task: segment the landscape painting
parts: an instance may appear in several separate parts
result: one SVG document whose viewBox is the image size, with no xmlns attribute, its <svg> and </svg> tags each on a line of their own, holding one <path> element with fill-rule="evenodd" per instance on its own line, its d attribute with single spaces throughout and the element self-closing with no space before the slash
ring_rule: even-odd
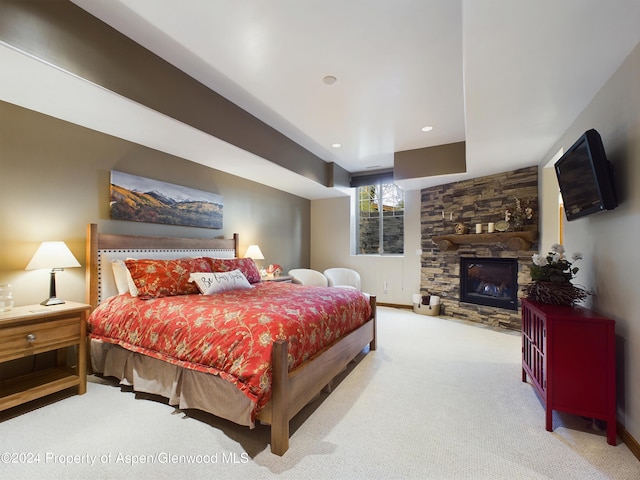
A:
<svg viewBox="0 0 640 480">
<path fill-rule="evenodd" d="M 221 229 L 223 224 L 223 203 L 221 195 L 116 171 L 111 171 L 110 194 L 110 210 L 112 219 L 186 226 Z"/>
</svg>

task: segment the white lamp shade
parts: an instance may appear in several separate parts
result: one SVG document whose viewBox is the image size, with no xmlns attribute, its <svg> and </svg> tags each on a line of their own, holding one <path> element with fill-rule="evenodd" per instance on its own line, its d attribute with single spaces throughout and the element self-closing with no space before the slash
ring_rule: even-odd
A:
<svg viewBox="0 0 640 480">
<path fill-rule="evenodd" d="M 48 269 L 55 269 L 77 267 L 81 266 L 64 242 L 60 241 L 43 242 L 36 251 L 25 270 Z"/>
<path fill-rule="evenodd" d="M 258 245 L 250 245 L 247 250 L 245 254 L 245 258 L 251 258 L 255 260 L 261 260 L 265 259 Z"/>
</svg>

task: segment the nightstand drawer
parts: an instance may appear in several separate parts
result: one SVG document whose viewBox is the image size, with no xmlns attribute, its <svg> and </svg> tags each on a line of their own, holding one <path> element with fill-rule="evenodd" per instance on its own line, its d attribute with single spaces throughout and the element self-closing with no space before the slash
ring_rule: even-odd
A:
<svg viewBox="0 0 640 480">
<path fill-rule="evenodd" d="M 0 362 L 6 361 L 65 347 L 79 343 L 81 334 L 81 317 L 77 316 L 68 316 L 62 319 L 44 321 L 10 327 L 2 329 L 2 337 L 0 341 Z"/>
</svg>

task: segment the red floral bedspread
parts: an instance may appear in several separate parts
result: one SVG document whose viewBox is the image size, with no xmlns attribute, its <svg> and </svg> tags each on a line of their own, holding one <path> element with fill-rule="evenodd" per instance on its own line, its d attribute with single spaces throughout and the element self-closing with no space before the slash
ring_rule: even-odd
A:
<svg viewBox="0 0 640 480">
<path fill-rule="evenodd" d="M 112 297 L 99 305 L 89 318 L 90 337 L 119 345 L 125 348 L 190 369 L 215 374 L 233 383 L 255 403 L 254 416 L 268 401 L 271 394 L 271 344 L 277 339 L 289 340 L 289 369 L 295 368 L 324 347 L 366 322 L 371 314 L 371 308 L 365 295 L 354 289 L 313 287 L 275 282 L 256 283 L 250 290 L 236 290 L 213 295 L 184 295 L 143 300 L 126 294 Z"/>
</svg>

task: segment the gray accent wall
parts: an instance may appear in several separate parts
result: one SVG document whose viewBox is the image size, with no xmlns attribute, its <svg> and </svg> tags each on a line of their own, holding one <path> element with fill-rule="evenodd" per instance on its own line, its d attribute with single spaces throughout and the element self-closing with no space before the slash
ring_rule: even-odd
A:
<svg viewBox="0 0 640 480">
<path fill-rule="evenodd" d="M 323 160 L 191 77 L 67 0 L 28 1 L 18 0 L 0 0 L 0 41 L 48 62 L 89 81 L 263 158 L 325 186 L 333 182 L 332 173 Z"/>
<path fill-rule="evenodd" d="M 6 103 L 0 102 L 0 267 L 0 283 L 12 282 L 16 306 L 38 303 L 48 296 L 49 275 L 45 272 L 23 270 L 41 241 L 64 240 L 84 267 L 85 261 L 86 224 L 95 222 L 102 232 L 141 235 L 200 237 L 229 237 L 234 233 L 240 233 L 240 254 L 252 243 L 259 244 L 265 256 L 264 264 L 277 263 L 288 269 L 309 264 L 310 201 L 158 151 Z M 218 230 L 110 220 L 109 215 L 109 186 L 112 169 L 223 195 L 224 207 L 223 229 Z M 85 301 L 85 268 L 73 268 L 57 274 L 57 296 L 68 300 Z"/>
<path fill-rule="evenodd" d="M 259 244 L 265 256 L 263 264 L 278 263 L 287 269 L 309 265 L 310 201 L 168 154 L 7 103 L 0 102 L 0 268 L 0 282 L 12 282 L 17 305 L 41 302 L 48 294 L 48 276 L 38 272 L 25 272 L 24 268 L 41 241 L 64 240 L 83 265 L 86 223 L 97 223 L 103 232 L 147 235 L 199 237 L 240 235 L 241 255 L 250 243 Z M 67 0 L 30 1 L 0 0 L 0 40 L 6 44 L 257 155 L 323 185 L 333 182 L 344 182 L 339 171 L 259 120 Z M 222 230 L 214 230 L 109 220 L 109 173 L 113 169 L 223 195 L 224 202 L 224 222 Z M 58 295 L 69 300 L 84 301 L 84 269 L 69 269 L 58 274 Z"/>
<path fill-rule="evenodd" d="M 423 177 L 428 177 L 466 172 L 466 142 L 457 142 L 448 144 L 425 148 L 396 152 L 394 155 L 394 178 L 396 181 Z"/>
</svg>

